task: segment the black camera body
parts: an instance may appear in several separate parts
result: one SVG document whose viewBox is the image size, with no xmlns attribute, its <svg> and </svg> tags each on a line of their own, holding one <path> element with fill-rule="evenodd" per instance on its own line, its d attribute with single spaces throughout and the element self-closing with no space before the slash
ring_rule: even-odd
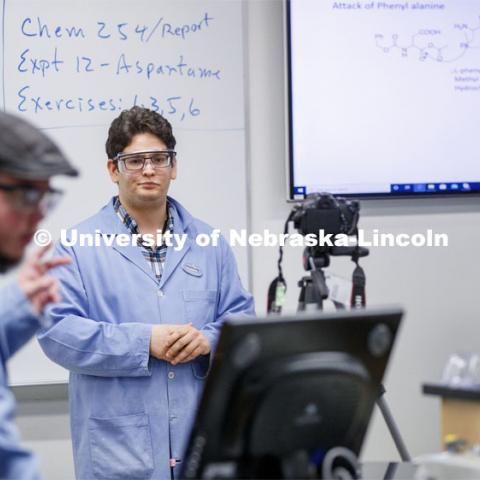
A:
<svg viewBox="0 0 480 480">
<path fill-rule="evenodd" d="M 337 235 L 339 234 L 354 235 L 356 231 L 359 218 L 360 203 L 355 200 L 349 200 L 339 197 L 335 197 L 331 194 L 327 193 L 310 193 L 305 199 L 296 209 L 293 215 L 294 226 L 302 235 L 313 234 L 317 235 L 321 229 L 327 234 Z"/>
</svg>

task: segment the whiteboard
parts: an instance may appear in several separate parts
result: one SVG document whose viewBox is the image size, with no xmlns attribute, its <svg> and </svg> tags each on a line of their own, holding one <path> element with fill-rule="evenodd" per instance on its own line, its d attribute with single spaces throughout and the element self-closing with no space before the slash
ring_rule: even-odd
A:
<svg viewBox="0 0 480 480">
<path fill-rule="evenodd" d="M 61 204 L 43 226 L 59 239 L 60 231 L 97 212 L 116 191 L 107 174 L 105 147 L 108 126 L 121 110 L 137 104 L 159 111 L 172 123 L 177 142 L 178 177 L 169 190 L 195 216 L 223 230 L 247 228 L 246 189 L 243 29 L 243 9 L 241 1 L 195 0 L 148 1 L 106 0 L 86 1 L 62 0 L 34 1 L 4 0 L 2 8 L 2 77 L 1 102 L 4 110 L 26 117 L 55 139 L 82 174 L 80 179 L 55 179 L 53 184 L 67 192 Z M 11 383 L 15 385 L 65 381 L 69 372 L 47 360 L 35 339 L 11 360 L 10 367 Z M 247 251 L 239 247 L 234 249 L 243 283 L 247 283 Z"/>
</svg>

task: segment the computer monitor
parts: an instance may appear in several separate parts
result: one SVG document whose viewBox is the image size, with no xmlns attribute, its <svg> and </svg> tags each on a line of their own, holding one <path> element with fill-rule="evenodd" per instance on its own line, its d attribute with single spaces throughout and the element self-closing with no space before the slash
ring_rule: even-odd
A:
<svg viewBox="0 0 480 480">
<path fill-rule="evenodd" d="M 358 456 L 399 326 L 402 314 L 401 309 L 380 309 L 307 314 L 281 317 L 273 316 L 262 318 L 230 318 L 223 326 L 210 374 L 207 380 L 182 467 L 181 478 L 288 478 L 287 472 L 320 469 L 326 453 L 334 447 L 344 447 Z"/>
</svg>

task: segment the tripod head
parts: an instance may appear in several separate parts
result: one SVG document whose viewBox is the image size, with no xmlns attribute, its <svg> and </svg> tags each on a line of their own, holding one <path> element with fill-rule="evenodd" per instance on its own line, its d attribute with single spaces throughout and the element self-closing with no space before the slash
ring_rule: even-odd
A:
<svg viewBox="0 0 480 480">
<path fill-rule="evenodd" d="M 305 247 L 303 254 L 303 265 L 305 270 L 308 271 L 320 268 L 327 268 L 330 264 L 330 256 L 347 256 L 351 257 L 353 262 L 357 263 L 358 258 L 368 256 L 369 252 L 368 248 L 357 246 L 350 247 L 340 246 L 332 246 L 328 247 L 324 246 L 314 246 L 310 247 Z"/>
</svg>

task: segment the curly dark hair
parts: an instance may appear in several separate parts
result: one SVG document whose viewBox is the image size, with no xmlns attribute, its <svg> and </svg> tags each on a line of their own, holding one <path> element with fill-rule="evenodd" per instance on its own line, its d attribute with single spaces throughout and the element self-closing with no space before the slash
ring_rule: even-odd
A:
<svg viewBox="0 0 480 480">
<path fill-rule="evenodd" d="M 172 127 L 168 120 L 167 120 L 159 114 L 149 109 L 137 106 L 135 106 L 127 110 L 123 110 L 118 117 L 113 120 L 110 126 L 106 143 L 106 151 L 108 158 L 113 159 L 117 154 L 122 152 L 130 143 L 132 139 L 136 134 L 145 133 L 150 133 L 156 136 L 165 144 L 168 149 L 175 149 L 176 141 L 172 131 Z"/>
</svg>

